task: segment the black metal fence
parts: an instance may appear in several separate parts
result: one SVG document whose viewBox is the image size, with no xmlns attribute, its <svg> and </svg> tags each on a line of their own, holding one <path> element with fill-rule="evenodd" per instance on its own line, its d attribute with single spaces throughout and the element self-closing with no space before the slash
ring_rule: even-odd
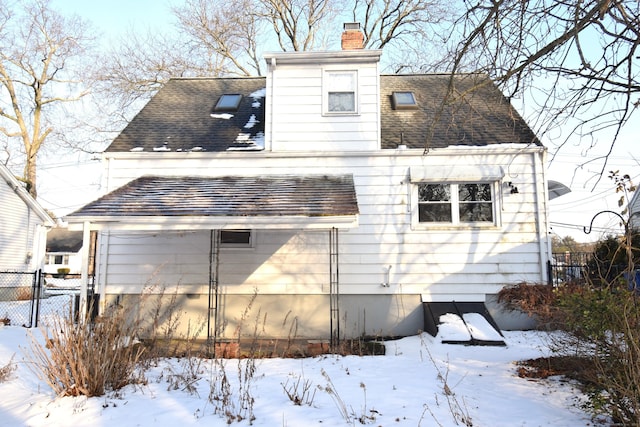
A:
<svg viewBox="0 0 640 427">
<path fill-rule="evenodd" d="M 552 253 L 551 269 L 552 283 L 556 285 L 573 282 L 582 282 L 586 280 L 588 276 L 588 262 L 593 256 L 593 254 L 589 252 L 566 252 L 562 253 Z"/>
<path fill-rule="evenodd" d="M 57 315 L 68 315 L 77 309 L 77 302 L 80 289 L 80 279 L 59 281 L 52 277 L 46 276 L 40 271 L 28 272 L 6 271 L 0 272 L 0 321 L 6 325 L 34 327 Z"/>
</svg>

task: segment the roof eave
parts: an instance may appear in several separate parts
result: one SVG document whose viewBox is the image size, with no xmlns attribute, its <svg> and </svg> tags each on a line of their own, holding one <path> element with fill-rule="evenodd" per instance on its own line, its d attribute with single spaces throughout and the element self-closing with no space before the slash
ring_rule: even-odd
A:
<svg viewBox="0 0 640 427">
<path fill-rule="evenodd" d="M 0 164 L 0 174 L 12 189 L 23 201 L 29 208 L 33 210 L 42 221 L 45 227 L 50 228 L 54 227 L 57 224 L 45 210 L 31 195 L 9 171 L 6 167 Z"/>
<path fill-rule="evenodd" d="M 175 217 L 163 216 L 70 216 L 66 218 L 69 230 L 83 230 L 85 222 L 93 230 L 155 231 L 182 230 L 240 229 L 321 229 L 338 228 L 343 229 L 356 228 L 358 224 L 358 214 L 350 215 L 304 216 L 245 216 L 239 217 L 226 216 L 222 217 L 206 216 L 179 216 Z"/>
<path fill-rule="evenodd" d="M 346 59 L 350 64 L 357 63 L 365 63 L 378 62 L 382 54 L 382 50 L 357 49 L 358 50 L 327 51 L 287 52 L 268 52 L 263 55 L 268 65 L 275 66 L 279 65 L 318 64 L 330 64 L 337 63 L 344 64 Z"/>
</svg>

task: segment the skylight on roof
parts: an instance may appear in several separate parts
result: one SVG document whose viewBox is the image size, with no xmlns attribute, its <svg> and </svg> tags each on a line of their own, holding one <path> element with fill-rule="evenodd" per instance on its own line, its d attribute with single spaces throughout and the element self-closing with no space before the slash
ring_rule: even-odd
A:
<svg viewBox="0 0 640 427">
<path fill-rule="evenodd" d="M 393 109 L 397 110 L 404 109 L 417 109 L 417 102 L 414 93 L 409 91 L 404 92 L 392 92 L 392 105 Z"/>
<path fill-rule="evenodd" d="M 214 111 L 236 111 L 242 98 L 242 94 L 223 94 L 219 99 L 214 108 Z"/>
</svg>

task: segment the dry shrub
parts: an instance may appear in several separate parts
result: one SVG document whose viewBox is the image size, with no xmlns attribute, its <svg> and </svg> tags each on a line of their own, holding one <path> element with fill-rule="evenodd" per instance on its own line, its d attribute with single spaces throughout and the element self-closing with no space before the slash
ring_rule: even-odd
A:
<svg viewBox="0 0 640 427">
<path fill-rule="evenodd" d="M 102 395 L 109 391 L 117 390 L 129 384 L 142 381 L 141 377 L 136 375 L 136 369 L 144 349 L 135 341 L 136 324 L 129 319 L 122 308 L 112 307 L 102 316 L 96 319 L 93 323 L 86 319 L 76 322 L 72 313 L 64 317 L 55 318 L 49 328 L 41 330 L 44 337 L 44 342 L 32 338 L 27 356 L 34 372 L 60 396 L 76 396 L 83 395 L 89 397 Z"/>
<path fill-rule="evenodd" d="M 552 329 L 563 329 L 566 322 L 566 313 L 558 305 L 558 301 L 563 299 L 568 295 L 578 295 L 583 293 L 588 289 L 583 285 L 569 283 L 556 287 L 543 284 L 533 284 L 522 282 L 515 285 L 504 287 L 498 294 L 498 301 L 508 309 L 523 312 L 532 317 L 536 318 L 540 324 Z"/>
<path fill-rule="evenodd" d="M 29 287 L 18 287 L 17 290 L 16 300 L 21 301 L 27 301 L 32 299 L 33 295 L 32 289 Z"/>
<path fill-rule="evenodd" d="M 16 366 L 13 362 L 13 358 L 4 366 L 0 367 L 0 383 L 7 381 L 15 370 Z"/>
</svg>

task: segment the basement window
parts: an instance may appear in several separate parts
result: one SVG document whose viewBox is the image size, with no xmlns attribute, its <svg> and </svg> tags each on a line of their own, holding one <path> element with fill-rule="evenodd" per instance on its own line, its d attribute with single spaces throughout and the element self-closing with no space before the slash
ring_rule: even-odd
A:
<svg viewBox="0 0 640 427">
<path fill-rule="evenodd" d="M 249 230 L 221 230 L 221 234 L 220 239 L 221 247 L 230 248 L 253 248 L 253 233 Z"/>
<path fill-rule="evenodd" d="M 406 92 L 392 92 L 392 106 L 394 110 L 402 110 L 417 109 L 417 102 L 415 96 L 413 92 L 408 91 Z"/>
<path fill-rule="evenodd" d="M 214 111 L 236 111 L 242 98 L 242 94 L 223 94 L 218 100 L 214 108 Z"/>
</svg>

